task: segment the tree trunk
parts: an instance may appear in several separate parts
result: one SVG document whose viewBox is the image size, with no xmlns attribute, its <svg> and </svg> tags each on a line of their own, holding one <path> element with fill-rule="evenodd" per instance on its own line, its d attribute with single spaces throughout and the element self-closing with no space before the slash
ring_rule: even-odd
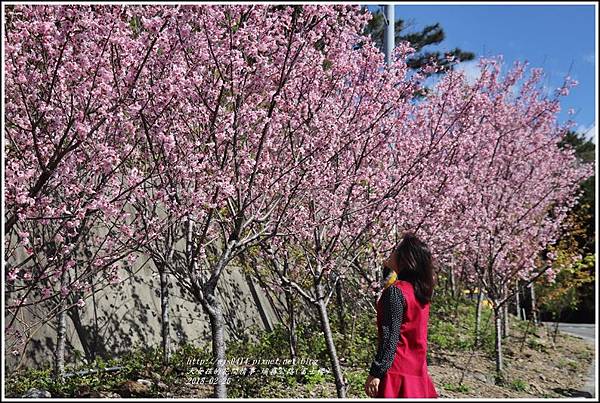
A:
<svg viewBox="0 0 600 403">
<path fill-rule="evenodd" d="M 337 307 L 338 319 L 340 327 L 340 331 L 344 336 L 346 333 L 346 326 L 344 316 L 344 304 L 342 288 L 341 280 L 338 280 L 336 284 L 336 291 Z"/>
<path fill-rule="evenodd" d="M 59 297 L 59 309 L 57 319 L 57 334 L 55 356 L 55 380 L 59 382 L 63 382 L 65 373 L 65 350 L 66 328 L 66 318 L 67 314 L 66 307 L 66 298 L 61 295 Z M 61 290 L 67 283 L 67 270 L 63 269 L 61 276 L 60 282 Z"/>
<path fill-rule="evenodd" d="M 476 313 L 475 336 L 475 346 L 479 346 L 481 341 L 481 321 L 483 302 L 483 292 L 480 288 L 478 295 Z"/>
<path fill-rule="evenodd" d="M 357 317 L 356 313 L 353 313 L 352 316 L 352 321 L 350 333 L 350 336 L 347 343 L 344 351 L 347 351 L 348 347 L 352 345 L 354 340 L 355 331 L 356 325 L 356 321 Z"/>
<path fill-rule="evenodd" d="M 496 375 L 496 383 L 501 383 L 503 380 L 503 366 L 502 343 L 502 338 L 501 331 L 502 333 L 502 328 L 501 307 L 495 306 L 494 309 L 495 331 L 495 353 Z"/>
<path fill-rule="evenodd" d="M 169 304 L 168 275 L 164 264 L 159 264 L 160 285 L 161 299 L 161 333 L 163 357 L 163 365 L 167 366 L 170 360 L 171 355 L 170 336 Z"/>
<path fill-rule="evenodd" d="M 89 339 L 90 341 L 90 336 L 88 331 L 82 323 L 80 314 L 77 306 L 74 306 L 68 309 L 68 315 L 72 322 L 77 333 L 78 337 L 83 349 L 87 362 L 90 363 L 94 361 L 96 353 L 90 346 Z"/>
<path fill-rule="evenodd" d="M 452 298 L 456 298 L 456 282 L 454 268 L 452 267 L 450 267 L 449 280 L 450 286 L 450 290 Z"/>
<path fill-rule="evenodd" d="M 188 214 L 187 219 L 186 248 L 186 265 L 191 274 L 192 284 L 192 292 L 197 301 L 202 305 L 204 312 L 208 315 L 211 327 L 212 354 L 214 364 L 213 373 L 216 377 L 213 395 L 214 398 L 227 398 L 226 382 L 227 384 L 226 363 L 225 324 L 221 306 L 215 294 L 217 289 L 215 283 L 203 286 L 201 280 L 198 276 L 198 264 L 193 255 L 193 233 L 195 224 L 192 216 Z"/>
<path fill-rule="evenodd" d="M 507 337 L 509 334 L 509 316 L 508 301 L 505 301 L 502 307 L 503 326 L 502 329 L 502 337 Z M 507 294 L 507 287 L 505 283 L 503 286 L 504 295 L 506 296 Z"/>
<path fill-rule="evenodd" d="M 538 325 L 538 319 L 536 303 L 536 298 L 535 294 L 534 283 L 531 283 L 530 286 L 531 309 L 531 315 L 533 322 L 534 325 Z"/>
<path fill-rule="evenodd" d="M 520 294 L 519 284 L 519 280 L 517 278 L 515 281 L 516 292 L 515 295 L 515 305 L 516 315 L 518 319 L 522 319 L 521 316 Z"/>
<path fill-rule="evenodd" d="M 509 316 L 508 304 L 506 301 L 502 309 L 503 324 L 502 331 L 502 337 L 506 338 L 509 334 L 509 325 L 510 327 Z"/>
<path fill-rule="evenodd" d="M 531 321 L 530 319 L 527 323 L 525 331 L 521 342 L 520 349 L 518 350 L 522 351 L 527 337 L 529 330 L 529 328 Z"/>
<path fill-rule="evenodd" d="M 91 287 L 93 308 L 94 316 L 93 337 L 92 344 L 93 345 L 92 349 L 95 357 L 99 355 L 103 358 L 107 357 L 106 347 L 104 343 L 101 339 L 99 323 L 98 318 L 98 304 L 96 298 L 95 280 L 95 276 L 92 276 L 90 280 Z"/>
<path fill-rule="evenodd" d="M 225 324 L 224 319 L 220 305 L 214 295 L 208 294 L 205 301 L 201 301 L 205 311 L 209 317 L 211 327 L 212 347 L 212 354 L 215 365 L 216 377 L 216 382 L 214 386 L 214 398 L 227 398 L 227 393 L 226 384 L 227 380 L 226 367 L 226 347 L 224 335 Z"/>
<path fill-rule="evenodd" d="M 556 318 L 555 321 L 554 326 L 554 330 L 552 339 L 554 344 L 556 342 L 556 338 L 558 333 L 559 325 L 558 318 Z"/>
<path fill-rule="evenodd" d="M 317 307 L 318 307 L 321 324 L 321 328 L 325 339 L 335 380 L 337 393 L 338 398 L 346 398 L 346 386 L 343 378 L 343 374 L 339 363 L 328 316 L 327 308 L 323 299 L 323 291 L 321 285 L 317 285 Z"/>
<path fill-rule="evenodd" d="M 285 289 L 286 304 L 287 306 L 289 318 L 289 328 L 288 326 L 289 334 L 289 341 L 290 357 L 293 359 L 297 357 L 297 346 L 296 325 L 296 321 L 295 310 L 292 292 L 288 289 Z"/>
</svg>

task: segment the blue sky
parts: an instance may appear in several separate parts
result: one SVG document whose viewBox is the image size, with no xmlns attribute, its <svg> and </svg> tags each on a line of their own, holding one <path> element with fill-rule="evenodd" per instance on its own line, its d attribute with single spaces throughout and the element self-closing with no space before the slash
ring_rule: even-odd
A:
<svg viewBox="0 0 600 403">
<path fill-rule="evenodd" d="M 552 89 L 562 85 L 563 77 L 568 74 L 580 83 L 561 102 L 562 110 L 558 118 L 562 122 L 567 119 L 567 110 L 572 107 L 577 113 L 571 118 L 577 122 L 576 130 L 587 134 L 589 139 L 596 133 L 595 76 L 595 10 L 593 5 L 563 5 L 549 4 L 529 5 L 507 4 L 501 5 L 401 4 L 395 6 L 396 19 L 402 19 L 410 24 L 409 32 L 421 29 L 425 26 L 439 22 L 447 37 L 440 45 L 427 47 L 426 50 L 437 50 L 444 51 L 459 47 L 464 50 L 474 52 L 476 57 L 502 55 L 508 67 L 516 60 L 529 61 L 529 67 L 542 67 L 546 74 L 545 85 Z M 469 74 L 477 74 L 476 61 L 463 63 L 463 69 Z M 374 10 L 380 6 L 370 4 L 369 9 Z"/>
</svg>

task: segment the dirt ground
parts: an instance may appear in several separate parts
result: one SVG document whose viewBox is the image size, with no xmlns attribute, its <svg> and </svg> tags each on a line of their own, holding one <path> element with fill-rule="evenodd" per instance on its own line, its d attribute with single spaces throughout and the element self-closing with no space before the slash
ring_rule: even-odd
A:
<svg viewBox="0 0 600 403">
<path fill-rule="evenodd" d="M 531 328 L 527 337 L 524 341 L 523 334 L 518 328 L 511 329 L 511 334 L 503 340 L 504 346 L 504 363 L 506 374 L 504 384 L 498 385 L 494 382 L 495 363 L 491 355 L 478 351 L 474 353 L 464 352 L 431 351 L 429 369 L 440 398 L 547 398 L 584 397 L 589 396 L 581 391 L 589 366 L 593 363 L 594 347 L 582 339 L 558 332 L 555 342 L 545 327 L 537 327 L 533 333 Z M 331 381 L 309 387 L 302 385 L 284 390 L 273 384 L 274 390 L 265 389 L 262 396 L 251 396 L 255 398 L 283 397 L 298 398 L 336 398 L 335 386 Z M 168 391 L 159 395 L 163 397 L 192 398 L 210 397 L 213 388 L 208 385 L 192 385 L 180 384 L 170 386 Z M 348 376 L 366 378 L 367 370 L 344 368 L 344 373 Z M 348 391 L 348 398 L 363 398 L 368 399 L 363 390 L 355 388 Z"/>
<path fill-rule="evenodd" d="M 475 354 L 438 353 L 432 355 L 432 364 L 428 367 L 441 397 L 452 398 L 482 397 L 493 398 L 519 398 L 536 397 L 540 398 L 583 397 L 587 396 L 582 390 L 589 366 L 593 363 L 594 353 L 593 346 L 581 339 L 558 332 L 555 342 L 544 328 L 536 328 L 536 334 L 529 334 L 525 343 L 521 334 L 516 328 L 504 342 L 504 363 L 507 375 L 504 385 L 500 386 L 494 384 L 495 362 L 481 353 Z"/>
</svg>

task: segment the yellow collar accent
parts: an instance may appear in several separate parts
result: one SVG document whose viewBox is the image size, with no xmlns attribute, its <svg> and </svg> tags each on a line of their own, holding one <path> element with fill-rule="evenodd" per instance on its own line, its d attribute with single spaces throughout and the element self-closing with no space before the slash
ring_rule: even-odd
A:
<svg viewBox="0 0 600 403">
<path fill-rule="evenodd" d="M 395 271 L 393 271 L 388 277 L 386 282 L 384 286 L 384 289 L 388 287 L 393 284 L 396 280 L 397 279 L 397 275 Z"/>
</svg>

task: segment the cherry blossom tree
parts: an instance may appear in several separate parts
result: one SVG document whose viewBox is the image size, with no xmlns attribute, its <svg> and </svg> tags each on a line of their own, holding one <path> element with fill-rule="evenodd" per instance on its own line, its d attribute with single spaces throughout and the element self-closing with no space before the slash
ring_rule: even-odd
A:
<svg viewBox="0 0 600 403">
<path fill-rule="evenodd" d="M 82 306 L 95 289 L 118 281 L 118 272 L 142 254 L 152 260 L 161 278 L 162 342 L 165 364 L 170 353 L 168 284 L 172 279 L 202 306 L 209 319 L 217 375 L 214 397 L 227 397 L 225 321 L 217 285 L 236 258 L 262 264 L 264 284 L 308 303 L 321 325 L 339 397 L 345 397 L 346 387 L 330 325 L 328 305 L 341 280 L 370 286 L 385 254 L 393 247 L 403 231 L 412 230 L 430 244 L 443 271 L 484 289 L 492 301 L 496 326 L 496 367 L 502 372 L 501 314 L 516 278 L 527 284 L 544 275 L 553 276 L 544 249 L 559 237 L 566 214 L 577 200 L 576 186 L 592 169 L 578 164 L 571 149 L 557 146 L 568 129 L 556 123 L 560 99 L 574 83 L 569 78 L 552 99 L 540 89 L 541 71 L 518 64 L 502 76 L 500 60 L 482 58 L 480 79 L 470 84 L 461 72 L 447 72 L 431 91 L 422 92 L 422 80 L 437 68 L 433 65 L 410 75 L 405 61 L 413 49 L 401 42 L 389 68 L 369 38 L 361 35 L 370 16 L 357 6 L 286 5 L 178 6 L 29 6 L 10 7 L 6 28 L 6 166 L 5 253 L 10 321 L 5 331 L 23 340 L 17 322 L 31 335 L 36 330 L 23 319 L 22 309 L 44 304 L 48 309 L 37 323 L 57 318 L 57 375 L 64 373 L 65 313 Z"/>
<path fill-rule="evenodd" d="M 559 148 L 558 144 L 569 128 L 557 123 L 556 119 L 559 108 L 559 97 L 564 96 L 575 83 L 568 78 L 553 98 L 545 96 L 541 87 L 542 70 L 532 68 L 529 76 L 525 76 L 527 64 L 517 63 L 505 75 L 501 75 L 501 58 L 480 61 L 481 75 L 475 84 L 463 83 L 464 91 L 456 94 L 455 99 L 459 100 L 474 86 L 479 86 L 473 108 L 473 116 L 476 122 L 466 133 L 469 141 L 459 148 L 456 157 L 464 163 L 454 174 L 461 179 L 453 197 L 457 222 L 449 227 L 460 243 L 457 249 L 462 268 L 469 271 L 466 277 L 485 289 L 492 303 L 496 327 L 496 368 L 499 376 L 502 372 L 501 309 L 512 295 L 509 291 L 516 277 L 529 283 L 543 274 L 553 276 L 546 266 L 539 267 L 540 253 L 560 235 L 566 213 L 577 201 L 577 184 L 591 174 L 591 168 L 580 164 L 574 156 L 573 150 Z M 438 90 L 447 94 L 446 82 L 456 73 L 452 73 L 443 79 Z"/>
<path fill-rule="evenodd" d="M 470 85 L 459 72 L 452 72 L 442 79 L 417 109 L 413 134 L 421 145 L 434 142 L 436 132 L 440 142 L 439 147 L 431 147 L 416 179 L 401 190 L 387 207 L 387 212 L 370 238 L 375 245 L 385 246 L 385 236 L 394 240 L 399 231 L 414 231 L 431 245 L 440 270 L 451 276 L 453 270 L 468 283 L 486 291 L 493 304 L 496 332 L 496 363 L 498 375 L 502 374 L 502 320 L 507 302 L 513 295 L 510 286 L 517 279 L 529 285 L 541 276 L 555 277 L 550 265 L 553 257 L 544 252 L 557 238 L 563 229 L 566 213 L 576 202 L 578 184 L 593 172 L 593 167 L 580 164 L 569 149 L 563 150 L 558 145 L 570 125 L 557 125 L 556 118 L 559 108 L 559 97 L 567 95 L 574 82 L 568 78 L 552 98 L 545 96 L 540 84 L 542 70 L 532 68 L 530 76 L 525 78 L 526 64 L 518 63 L 504 75 L 500 75 L 501 59 L 480 60 L 481 78 Z M 375 256 L 375 266 L 380 254 L 375 253 L 362 256 L 366 263 Z"/>
<path fill-rule="evenodd" d="M 346 388 L 333 339 L 327 307 L 338 283 L 351 276 L 356 267 L 380 267 L 380 261 L 373 261 L 371 252 L 375 247 L 375 256 L 382 256 L 382 249 L 388 250 L 392 240 L 384 230 L 390 215 L 390 205 L 396 206 L 395 201 L 404 189 L 417 179 L 428 158 L 439 144 L 444 134 L 425 144 L 413 133 L 419 123 L 417 105 L 410 102 L 419 89 L 419 81 L 424 75 L 407 76 L 405 55 L 412 50 L 404 44 L 397 48 L 396 61 L 389 69 L 383 69 L 383 56 L 372 49 L 371 45 L 360 48 L 369 56 L 368 63 L 356 58 L 359 52 L 341 55 L 337 58 L 344 67 L 346 91 L 340 91 L 341 101 L 328 94 L 327 101 L 331 104 L 321 121 L 335 119 L 322 131 L 331 145 L 306 167 L 310 187 L 301 189 L 284 222 L 289 231 L 289 236 L 279 237 L 261 245 L 262 259 L 270 267 L 272 284 L 276 291 L 294 292 L 316 310 L 327 347 L 339 397 L 345 396 Z"/>
<path fill-rule="evenodd" d="M 152 57 L 162 27 L 141 34 L 131 27 L 129 9 L 109 6 L 14 6 L 8 13 L 6 31 L 6 153 L 7 157 L 5 227 L 6 274 L 14 300 L 8 303 L 9 325 L 18 317 L 20 308 L 51 300 L 57 301 L 41 323 L 57 315 L 57 375 L 62 376 L 64 369 L 64 346 L 68 301 L 77 295 L 76 304 L 82 307 L 98 274 L 109 283 L 115 282 L 124 258 L 132 260 L 144 234 L 130 232 L 126 204 L 133 190 L 147 179 L 133 180 L 136 176 L 134 161 L 141 155 L 136 139 L 136 121 L 130 118 L 144 109 L 139 94 L 140 77 Z M 24 252 L 24 258 L 17 260 L 20 251 Z"/>
<path fill-rule="evenodd" d="M 151 155 L 156 165 L 154 180 L 159 189 L 147 189 L 135 196 L 138 217 L 154 217 L 154 213 L 143 210 L 158 204 L 168 215 L 168 227 L 174 239 L 181 239 L 186 247 L 174 251 L 172 258 L 165 261 L 174 277 L 203 307 L 211 323 L 213 351 L 219 375 L 214 396 L 225 396 L 225 364 L 224 319 L 217 293 L 216 285 L 232 259 L 247 249 L 281 233 L 281 221 L 302 190 L 314 188 L 316 178 L 311 177 L 309 171 L 323 161 L 323 156 L 332 156 L 330 149 L 343 148 L 325 137 L 336 129 L 336 124 L 346 124 L 344 141 L 352 143 L 347 134 L 358 128 L 369 138 L 368 128 L 379 124 L 368 120 L 383 110 L 367 110 L 374 105 L 369 101 L 364 103 L 368 118 L 357 113 L 352 87 L 372 82 L 367 73 L 377 71 L 370 54 L 382 58 L 373 48 L 353 49 L 365 18 L 356 7 L 324 7 L 302 6 L 288 7 L 237 6 L 233 7 L 182 7 L 167 24 L 166 31 L 174 30 L 171 40 L 160 43 L 176 86 L 163 89 L 161 97 L 172 98 L 166 113 L 144 118 L 146 122 L 160 120 L 145 129 Z M 380 102 L 378 106 L 389 114 L 392 109 Z M 347 156 L 356 150 L 345 144 Z"/>
</svg>

